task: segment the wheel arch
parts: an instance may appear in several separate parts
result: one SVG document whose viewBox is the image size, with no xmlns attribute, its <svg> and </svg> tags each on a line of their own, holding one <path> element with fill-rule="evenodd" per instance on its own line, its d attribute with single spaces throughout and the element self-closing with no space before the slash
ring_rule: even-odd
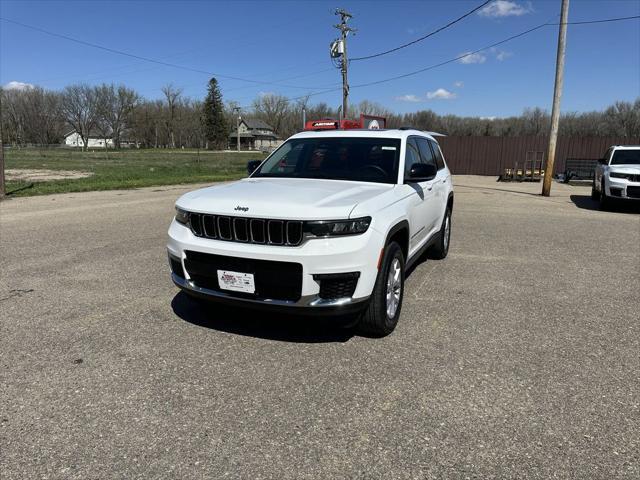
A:
<svg viewBox="0 0 640 480">
<path fill-rule="evenodd" d="M 387 234 L 385 241 L 385 246 L 389 244 L 393 241 L 396 241 L 399 245 L 402 251 L 405 258 L 405 263 L 408 259 L 409 249 L 410 231 L 409 222 L 405 219 L 396 223 L 391 228 Z"/>
</svg>

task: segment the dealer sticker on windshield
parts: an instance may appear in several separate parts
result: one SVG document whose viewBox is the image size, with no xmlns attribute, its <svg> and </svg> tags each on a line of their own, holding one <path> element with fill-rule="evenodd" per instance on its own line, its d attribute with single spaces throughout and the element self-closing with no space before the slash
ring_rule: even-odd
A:
<svg viewBox="0 0 640 480">
<path fill-rule="evenodd" d="M 217 270 L 219 287 L 222 289 L 246 293 L 255 293 L 254 275 L 252 274 L 229 271 L 221 270 Z"/>
<path fill-rule="evenodd" d="M 396 149 L 396 147 L 394 146 L 381 146 L 382 150 L 390 150 L 395 151 Z"/>
</svg>

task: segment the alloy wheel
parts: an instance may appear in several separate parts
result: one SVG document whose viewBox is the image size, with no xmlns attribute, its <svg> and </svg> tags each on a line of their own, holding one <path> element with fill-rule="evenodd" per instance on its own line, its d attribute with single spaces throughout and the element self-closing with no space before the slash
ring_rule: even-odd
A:
<svg viewBox="0 0 640 480">
<path fill-rule="evenodd" d="M 393 318 L 397 312 L 400 302 L 402 283 L 401 279 L 402 271 L 400 261 L 398 258 L 394 258 L 389 270 L 387 281 L 386 302 L 386 309 L 388 318 Z"/>
</svg>

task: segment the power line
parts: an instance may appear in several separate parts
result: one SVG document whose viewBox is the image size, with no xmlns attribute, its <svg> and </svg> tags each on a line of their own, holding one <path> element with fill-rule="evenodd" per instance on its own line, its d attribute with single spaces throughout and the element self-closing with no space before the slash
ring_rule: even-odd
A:
<svg viewBox="0 0 640 480">
<path fill-rule="evenodd" d="M 148 62 L 211 76 L 261 85 L 271 85 L 289 88 L 307 89 L 316 87 L 288 85 L 271 82 L 255 80 L 212 72 L 171 63 L 119 50 L 89 42 L 58 33 L 54 32 L 3 17 L 0 17 L 0 20 L 55 37 L 60 38 L 86 46 Z"/>
<path fill-rule="evenodd" d="M 547 26 L 552 26 L 559 25 L 559 22 L 554 23 L 546 22 L 529 29 L 489 45 L 453 58 L 412 72 L 388 78 L 362 84 L 352 85 L 351 88 L 360 88 L 385 83 L 415 75 L 430 70 L 455 62 L 464 58 L 489 49 L 503 44 L 534 32 Z M 639 19 L 640 15 L 636 16 L 620 17 L 615 18 L 573 22 L 565 22 L 569 25 L 577 25 L 594 24 Z M 329 89 L 295 97 L 284 97 L 291 101 L 321 95 L 327 93 L 333 93 L 342 89 L 338 88 Z M 249 106 L 244 106 L 243 109 L 251 108 Z"/>
<path fill-rule="evenodd" d="M 384 79 L 362 84 L 354 85 L 353 88 L 370 86 L 388 82 L 408 77 L 452 63 L 462 59 L 505 43 L 533 32 L 544 27 L 548 26 L 548 24 L 544 23 L 495 43 L 481 48 L 442 62 L 411 72 Z"/>
<path fill-rule="evenodd" d="M 279 79 L 273 81 L 278 82 L 288 80 L 303 78 L 316 75 L 320 73 L 323 73 L 334 70 L 333 66 L 328 68 L 304 74 L 293 76 L 295 77 L 289 77 L 285 79 Z M 246 86 L 242 86 L 225 89 L 225 94 L 231 91 L 235 91 L 249 88 L 253 87 L 249 85 L 244 85 Z M 334 84 L 321 86 L 315 88 L 328 88 Z"/>
<path fill-rule="evenodd" d="M 394 48 L 378 53 L 365 56 L 352 58 L 351 61 L 358 61 L 370 59 L 389 54 L 415 44 L 424 40 L 448 28 L 481 9 L 493 0 L 488 0 L 483 3 L 463 15 L 441 27 L 427 34 L 412 41 Z"/>
<path fill-rule="evenodd" d="M 603 23 L 628 20 L 640 18 L 640 14 L 635 16 L 621 17 L 606 19 L 586 21 L 570 22 L 565 22 L 566 25 L 577 25 L 592 24 Z M 560 23 L 554 23 L 548 25 L 560 25 Z"/>
<path fill-rule="evenodd" d="M 439 63 L 411 72 L 384 79 L 361 84 L 353 85 L 352 88 L 357 88 L 370 86 L 384 83 L 408 77 L 452 63 L 486 50 L 490 49 L 531 33 L 547 26 L 558 25 L 560 23 L 543 23 L 524 31 L 492 44 Z M 567 22 L 567 25 L 579 25 L 600 23 L 620 21 L 636 19 L 640 18 L 640 14 L 639 16 L 622 17 L 607 19 L 576 22 Z"/>
</svg>

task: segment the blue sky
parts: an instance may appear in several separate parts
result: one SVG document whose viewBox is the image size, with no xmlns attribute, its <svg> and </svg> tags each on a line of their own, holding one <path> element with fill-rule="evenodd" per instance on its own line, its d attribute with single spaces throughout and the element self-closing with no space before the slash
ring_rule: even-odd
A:
<svg viewBox="0 0 640 480">
<path fill-rule="evenodd" d="M 247 105 L 258 95 L 273 92 L 294 97 L 340 85 L 340 77 L 328 58 L 328 44 L 336 37 L 334 8 L 339 5 L 354 14 L 351 23 L 359 32 L 348 40 L 350 57 L 363 56 L 406 43 L 454 19 L 479 4 L 483 0 L 419 1 L 262 1 L 258 2 L 186 1 L 1 1 L 0 16 L 103 46 L 204 71 L 277 84 L 255 84 L 219 77 L 224 99 Z M 380 103 L 394 111 L 406 112 L 429 108 L 439 113 L 480 116 L 506 116 L 520 113 L 526 107 L 550 108 L 552 94 L 558 26 L 549 26 L 473 57 L 400 80 L 351 90 L 351 103 L 366 99 Z M 84 46 L 0 20 L 0 83 L 21 82 L 58 90 L 71 83 L 124 83 L 148 98 L 159 98 L 161 86 L 170 83 L 183 88 L 186 96 L 203 98 L 208 75 L 150 63 Z M 617 100 L 633 100 L 640 95 L 640 20 L 584 26 L 569 26 L 563 111 L 585 111 L 603 108 Z M 427 67 L 495 42 L 539 24 L 559 19 L 560 0 L 533 1 L 503 0 L 430 38 L 394 54 L 350 64 L 350 84 L 358 85 Z M 569 20 L 574 21 L 640 15 L 640 0 L 571 0 Z M 340 90 L 311 97 L 313 102 L 323 101 L 338 107 L 341 101 Z"/>
</svg>

